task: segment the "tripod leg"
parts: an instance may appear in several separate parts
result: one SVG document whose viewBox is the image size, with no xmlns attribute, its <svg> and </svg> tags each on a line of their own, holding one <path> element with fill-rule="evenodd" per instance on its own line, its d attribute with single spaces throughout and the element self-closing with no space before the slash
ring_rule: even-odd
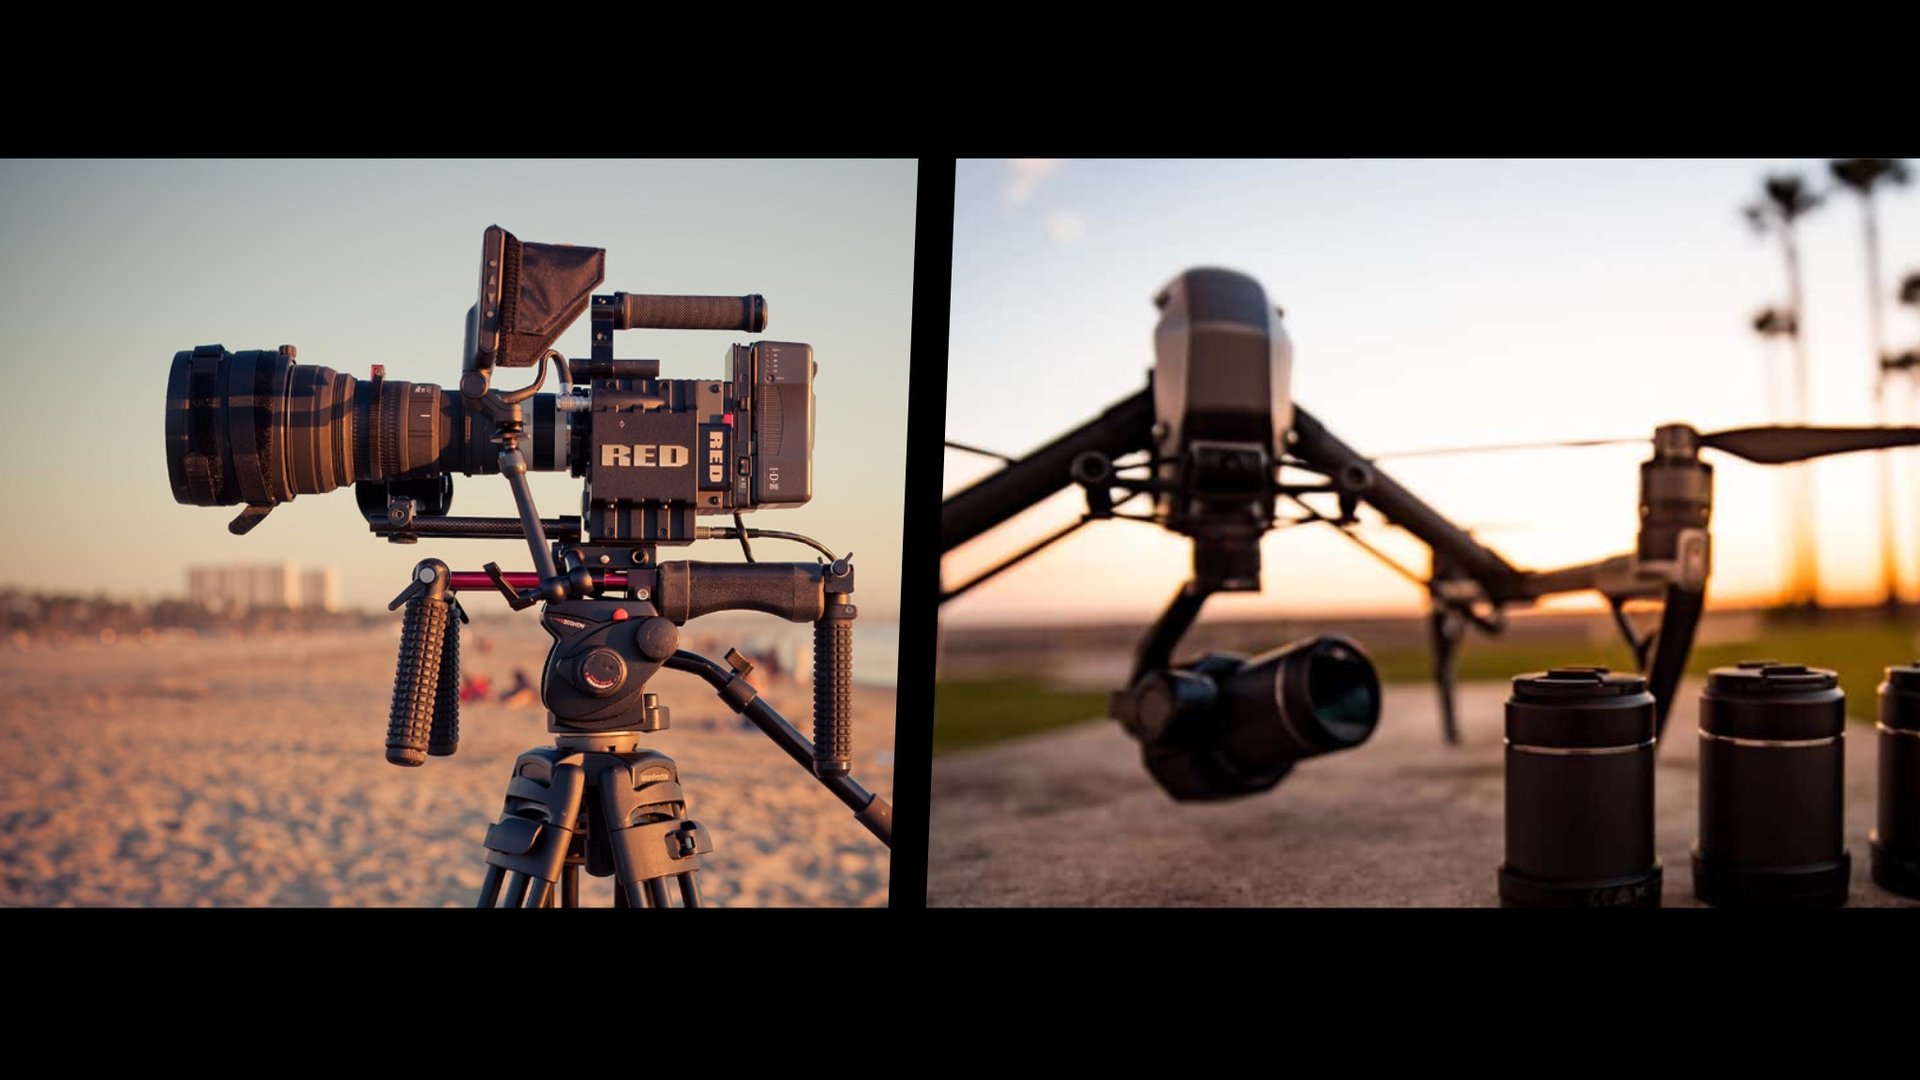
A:
<svg viewBox="0 0 1920 1080">
<path fill-rule="evenodd" d="M 528 892 L 529 878 L 523 873 L 515 872 L 510 875 L 506 895 L 506 907 L 515 908 L 525 906 L 525 902 Z"/>
<path fill-rule="evenodd" d="M 683 874 L 678 877 L 683 906 L 687 908 L 697 908 L 701 906 L 696 880 L 694 874 Z"/>
<path fill-rule="evenodd" d="M 669 906 L 665 878 L 676 877 L 685 883 L 698 869 L 698 854 L 711 852 L 711 843 L 701 826 L 685 817 L 685 796 L 677 780 L 677 768 L 668 756 L 652 751 L 641 751 L 626 755 L 590 755 L 589 768 L 596 769 L 596 784 L 608 831 L 607 839 L 615 860 L 616 879 L 636 906 Z M 690 896 L 683 883 L 681 890 L 683 901 Z M 697 905 L 697 890 L 691 894 Z"/>
<path fill-rule="evenodd" d="M 523 753 L 516 763 L 501 818 L 489 830 L 485 841 L 489 871 L 482 887 L 481 906 L 492 906 L 500 891 L 500 872 L 507 873 L 505 907 L 542 907 L 554 885 L 560 881 L 575 835 L 587 779 L 581 755 L 552 748 L 540 748 Z"/>
<path fill-rule="evenodd" d="M 576 863 L 569 862 L 565 867 L 563 872 L 561 896 L 561 906 L 567 908 L 579 908 L 579 876 L 580 866 Z"/>
<path fill-rule="evenodd" d="M 489 865 L 483 882 L 479 901 L 477 905 L 480 908 L 489 908 L 497 906 L 505 873 L 501 867 Z"/>
</svg>

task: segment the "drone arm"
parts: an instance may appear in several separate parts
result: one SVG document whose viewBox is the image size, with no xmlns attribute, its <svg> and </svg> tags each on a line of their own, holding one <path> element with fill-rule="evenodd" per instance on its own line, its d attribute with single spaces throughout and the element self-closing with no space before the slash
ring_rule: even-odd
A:
<svg viewBox="0 0 1920 1080">
<path fill-rule="evenodd" d="M 1016 553 L 950 590 L 943 589 L 939 602 L 943 604 L 964 594 L 979 585 L 1071 534 L 1089 522 L 1092 518 L 1083 516 Z"/>
<path fill-rule="evenodd" d="M 1416 536 L 1462 573 L 1476 581 L 1497 604 L 1515 595 L 1521 572 L 1384 473 L 1333 434 L 1296 402 L 1294 409 L 1291 452 L 1314 469 L 1332 476 L 1348 475 L 1365 477 L 1365 484 L 1358 496 L 1395 524 Z"/>
<path fill-rule="evenodd" d="M 1150 386 L 1109 408 L 1094 419 L 943 501 L 941 520 L 941 549 L 944 554 L 1033 506 L 1072 483 L 1071 466 L 1076 456 L 1093 451 L 1111 457 L 1151 448 L 1154 407 Z"/>
<path fill-rule="evenodd" d="M 1622 583 L 1629 573 L 1634 561 L 1632 556 L 1617 556 L 1589 563 L 1543 571 L 1527 571 L 1520 574 L 1516 583 L 1515 597 L 1529 600 L 1555 594 L 1590 590 L 1598 590 L 1611 596 L 1616 593 L 1612 586 Z"/>
</svg>

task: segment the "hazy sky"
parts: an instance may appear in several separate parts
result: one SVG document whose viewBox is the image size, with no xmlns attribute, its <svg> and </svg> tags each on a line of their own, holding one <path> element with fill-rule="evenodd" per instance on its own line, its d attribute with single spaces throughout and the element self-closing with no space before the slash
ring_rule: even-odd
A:
<svg viewBox="0 0 1920 1080">
<path fill-rule="evenodd" d="M 189 563 L 293 561 L 338 566 L 348 604 L 382 605 L 404 586 L 412 564 L 431 554 L 458 568 L 530 568 L 524 543 L 468 540 L 392 545 L 371 536 L 347 489 L 286 503 L 245 539 L 226 532 L 235 509 L 182 506 L 172 499 L 162 447 L 167 372 L 175 351 L 217 342 L 234 351 L 296 344 L 300 359 L 364 378 L 380 362 L 392 378 L 456 386 L 465 312 L 474 299 L 483 230 L 498 223 L 523 240 L 606 248 L 607 279 L 598 291 L 765 295 L 771 314 L 766 339 L 810 342 L 819 366 L 814 498 L 805 507 L 749 514 L 749 525 L 807 533 L 858 559 L 862 612 L 887 619 L 897 614 L 917 172 L 914 162 L 662 161 L 506 162 L 488 161 L 0 161 L 0 319 L 13 353 L 0 369 L 0 387 L 19 457 L 8 471 L 0 582 L 50 590 L 181 595 Z M 756 335 L 627 330 L 616 339 L 616 356 L 660 358 L 668 378 L 721 377 L 728 346 Z M 511 494 L 499 476 L 455 477 L 454 514 L 512 514 Z M 533 494 L 543 517 L 580 513 L 581 482 L 562 473 L 534 473 Z M 705 541 L 662 556 L 735 560 L 739 546 Z M 556 345 L 567 356 L 586 356 L 588 323 L 583 317 Z M 759 558 L 813 559 L 802 546 L 763 540 Z M 507 371 L 501 385 L 520 385 L 526 372 Z"/>
<path fill-rule="evenodd" d="M 1033 449 L 1143 386 L 1152 361 L 1153 294 L 1186 267 L 1217 264 L 1253 275 L 1288 314 L 1295 398 L 1363 454 L 1468 444 L 1647 435 L 1661 422 L 1686 421 L 1704 431 L 1769 422 L 1765 347 L 1748 326 L 1755 310 L 1786 298 L 1779 242 L 1753 234 L 1740 212 L 1771 171 L 1799 171 L 1827 187 L 1826 161 L 1282 161 L 976 161 L 958 166 L 946 435 L 1013 455 Z M 1639 446 L 1384 462 L 1382 467 L 1521 566 L 1546 568 L 1627 552 L 1634 542 Z M 945 608 L 956 623 L 1149 617 L 1186 577 L 1186 542 L 1150 525 L 1109 521 L 1089 528 Z M 1801 224 L 1814 423 L 1874 423 L 1859 203 L 1838 192 Z M 1417 612 L 1425 594 L 1323 525 L 1269 535 L 1262 595 L 1216 599 L 1217 612 Z M 1709 452 L 1715 471 L 1713 602 L 1769 600 L 1784 583 L 1780 472 Z M 1878 598 L 1874 461 L 1861 454 L 1815 464 L 1823 598 L 1834 603 Z M 1079 513 L 1078 492 L 1061 496 L 948 557 L 942 571 L 952 585 Z M 1909 187 L 1881 192 L 1882 271 L 1888 293 L 1920 263 L 1920 197 Z M 1908 594 L 1920 589 L 1920 469 L 1905 453 L 1899 487 Z M 1920 342 L 1920 315 L 1888 300 L 1888 343 L 1898 351 Z M 955 490 L 998 466 L 987 460 L 948 450 L 945 488 Z M 1365 535 L 1423 572 L 1427 549 L 1384 526 Z M 1911 388 L 1901 387 L 1898 420 L 1914 415 Z"/>
</svg>

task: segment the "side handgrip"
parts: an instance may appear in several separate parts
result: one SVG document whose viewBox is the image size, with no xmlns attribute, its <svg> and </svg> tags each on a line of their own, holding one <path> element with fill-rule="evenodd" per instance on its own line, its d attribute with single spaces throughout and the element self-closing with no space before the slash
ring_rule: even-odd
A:
<svg viewBox="0 0 1920 1080">
<path fill-rule="evenodd" d="M 850 770 L 852 751 L 851 683 L 852 653 L 851 623 L 854 610 L 851 604 L 837 604 L 828 606 L 827 614 L 814 623 L 813 692 L 813 750 L 816 776 L 826 777 L 847 775 Z"/>
<path fill-rule="evenodd" d="M 386 760 L 397 765 L 416 767 L 425 763 L 436 709 L 449 616 L 446 600 L 425 594 L 406 601 L 386 746 Z"/>
<path fill-rule="evenodd" d="M 438 686 L 427 751 L 430 756 L 451 756 L 457 751 L 459 737 L 460 678 L 459 673 L 459 625 L 462 620 L 456 601 L 448 601 L 449 616 L 445 621 L 444 641 L 440 658 Z"/>
</svg>

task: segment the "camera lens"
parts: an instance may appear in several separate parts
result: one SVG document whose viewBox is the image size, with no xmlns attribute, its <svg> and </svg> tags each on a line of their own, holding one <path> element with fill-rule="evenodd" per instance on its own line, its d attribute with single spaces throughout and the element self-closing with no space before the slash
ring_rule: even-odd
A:
<svg viewBox="0 0 1920 1080">
<path fill-rule="evenodd" d="M 1272 788 L 1302 759 L 1357 746 L 1371 736 L 1378 722 L 1381 696 L 1376 672 L 1360 647 L 1341 637 L 1327 636 L 1295 643 L 1251 659 L 1213 654 L 1188 667 L 1154 673 L 1115 698 L 1115 713 L 1142 742 L 1147 771 L 1175 798 L 1197 800 L 1235 797 Z"/>
<path fill-rule="evenodd" d="M 1226 718 L 1224 746 L 1232 757 L 1259 771 L 1274 768 L 1300 759 L 1357 746 L 1371 736 L 1379 717 L 1380 691 L 1374 668 L 1357 646 L 1339 637 L 1321 637 L 1255 657 L 1225 681 L 1223 690 Z"/>
<path fill-rule="evenodd" d="M 1655 702 L 1640 675 L 1615 674 L 1602 667 L 1569 667 L 1515 677 L 1506 709 L 1505 861 L 1499 871 L 1499 891 L 1503 907 L 1658 907 L 1663 873 L 1654 850 L 1654 790 Z"/>
<path fill-rule="evenodd" d="M 1903 896 L 1920 899 L 1920 659 L 1912 665 L 1886 668 L 1886 678 L 1879 688 L 1878 743 L 1879 754 L 1877 826 L 1871 837 L 1872 879 L 1883 888 Z"/>
<path fill-rule="evenodd" d="M 1845 698 L 1833 671 L 1790 664 L 1757 661 L 1711 671 L 1700 703 L 1700 834 L 1693 854 L 1694 890 L 1700 901 L 1717 906 L 1837 906 L 1845 902 L 1851 868 L 1843 833 Z"/>
<path fill-rule="evenodd" d="M 433 384 L 388 380 L 360 381 L 322 366 L 295 364 L 290 350 L 228 352 L 218 345 L 176 353 L 169 378 L 166 425 L 168 473 L 177 502 L 199 505 L 272 504 L 358 482 L 431 477 L 463 468 L 468 450 L 462 398 Z"/>
</svg>

